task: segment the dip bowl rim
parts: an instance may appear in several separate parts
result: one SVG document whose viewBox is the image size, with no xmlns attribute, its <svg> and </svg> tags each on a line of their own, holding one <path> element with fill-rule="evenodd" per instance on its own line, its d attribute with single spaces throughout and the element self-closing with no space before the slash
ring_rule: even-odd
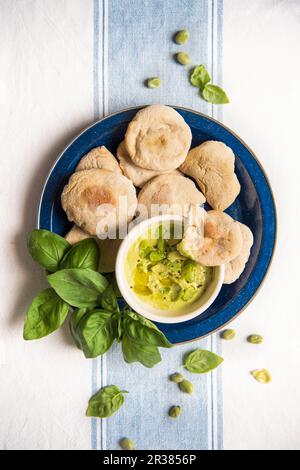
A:
<svg viewBox="0 0 300 470">
<path fill-rule="evenodd" d="M 222 287 L 224 278 L 225 266 L 223 265 L 213 267 L 214 273 L 214 280 L 215 286 L 211 290 L 210 294 L 206 301 L 199 307 L 196 300 L 194 303 L 188 304 L 190 311 L 187 313 L 183 311 L 179 313 L 175 311 L 173 316 L 170 312 L 166 315 L 166 310 L 161 310 L 141 301 L 137 295 L 131 290 L 126 279 L 125 272 L 125 265 L 126 257 L 131 246 L 151 225 L 166 221 L 183 222 L 184 218 L 179 215 L 164 214 L 152 217 L 142 221 L 132 227 L 123 240 L 119 248 L 116 263 L 116 269 L 115 274 L 118 287 L 124 299 L 127 303 L 134 311 L 148 319 L 155 322 L 171 324 L 186 322 L 195 318 L 200 315 L 210 307 L 217 297 Z M 192 308 L 195 302 L 195 309 Z M 201 300 L 202 295 L 198 300 Z"/>
</svg>

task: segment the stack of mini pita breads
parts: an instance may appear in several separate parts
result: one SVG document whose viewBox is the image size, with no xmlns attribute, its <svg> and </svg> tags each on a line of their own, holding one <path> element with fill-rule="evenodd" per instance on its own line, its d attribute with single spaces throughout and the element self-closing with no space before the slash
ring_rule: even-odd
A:
<svg viewBox="0 0 300 470">
<path fill-rule="evenodd" d="M 93 149 L 81 159 L 74 173 L 65 187 L 61 196 L 62 206 L 68 218 L 74 225 L 65 238 L 72 244 L 89 237 L 95 237 L 99 244 L 101 253 L 100 272 L 114 272 L 116 256 L 122 239 L 99 239 L 99 223 L 104 233 L 111 221 L 111 214 L 108 210 L 99 212 L 99 206 L 108 205 L 116 210 L 118 216 L 116 220 L 116 232 L 131 221 L 138 212 L 138 205 L 142 205 L 150 211 L 151 204 L 172 206 L 172 213 L 176 213 L 176 207 L 203 205 L 206 200 L 213 210 L 204 213 L 204 237 L 198 247 L 191 246 L 195 241 L 196 224 L 190 224 L 182 242 L 186 249 L 192 249 L 196 261 L 204 265 L 211 266 L 225 264 L 225 283 L 229 284 L 237 280 L 243 271 L 248 260 L 253 242 L 253 235 L 248 227 L 234 220 L 223 211 L 233 203 L 240 191 L 240 185 L 234 170 L 235 157 L 231 149 L 222 142 L 208 141 L 190 150 L 192 138 L 191 130 L 180 114 L 170 107 L 161 105 L 151 105 L 139 111 L 129 124 L 125 137 L 117 149 L 117 159 L 103 146 Z M 127 197 L 127 208 L 120 204 L 120 197 Z M 140 189 L 137 196 L 136 188 Z"/>
</svg>

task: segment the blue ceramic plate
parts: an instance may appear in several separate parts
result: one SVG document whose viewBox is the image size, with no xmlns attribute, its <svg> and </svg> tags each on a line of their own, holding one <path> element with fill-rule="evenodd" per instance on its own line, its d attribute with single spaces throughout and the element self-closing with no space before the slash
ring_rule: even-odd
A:
<svg viewBox="0 0 300 470">
<path fill-rule="evenodd" d="M 250 258 L 242 275 L 234 284 L 224 285 L 217 299 L 209 309 L 193 320 L 178 324 L 158 324 L 159 328 L 163 331 L 172 343 L 178 343 L 193 340 L 209 334 L 222 327 L 237 316 L 253 298 L 262 283 L 270 265 L 276 241 L 276 211 L 271 189 L 263 169 L 253 153 L 240 138 L 227 128 L 218 122 L 198 112 L 182 108 L 175 107 L 191 128 L 193 136 L 192 148 L 207 140 L 218 140 L 223 142 L 233 149 L 236 156 L 236 172 L 241 185 L 241 193 L 234 203 L 227 211 L 231 216 L 250 227 L 254 235 L 254 244 L 252 248 Z M 68 146 L 55 163 L 46 182 L 41 198 L 38 220 L 39 228 L 47 229 L 63 235 L 70 229 L 70 225 L 61 207 L 60 196 L 63 188 L 82 156 L 95 146 L 104 145 L 115 154 L 117 146 L 123 139 L 128 123 L 140 108 L 132 108 L 109 116 L 97 122 L 83 132 Z"/>
</svg>

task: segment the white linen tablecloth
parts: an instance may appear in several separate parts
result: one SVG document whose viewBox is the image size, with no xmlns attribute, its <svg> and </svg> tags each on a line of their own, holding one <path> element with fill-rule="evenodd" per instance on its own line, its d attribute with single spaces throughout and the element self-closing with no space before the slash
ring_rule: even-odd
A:
<svg viewBox="0 0 300 470">
<path fill-rule="evenodd" d="M 1 161 L 1 252 L 0 275 L 2 297 L 0 343 L 0 449 L 117 449 L 120 437 L 132 437 L 140 449 L 300 449 L 300 358 L 298 282 L 299 274 L 299 192 L 300 159 L 298 146 L 300 91 L 299 80 L 300 4 L 297 0 L 93 0 L 0 0 L 0 103 Z M 184 400 L 185 414 L 179 424 L 170 421 L 164 415 L 170 403 L 167 375 L 177 369 L 183 352 L 191 348 L 187 345 L 163 353 L 163 363 L 149 371 L 138 365 L 124 366 L 119 351 L 115 348 L 104 357 L 93 361 L 86 360 L 72 344 L 67 327 L 40 341 L 27 343 L 21 339 L 24 314 L 31 299 L 44 285 L 42 273 L 26 252 L 26 235 L 35 225 L 40 194 L 45 179 L 53 162 L 66 145 L 86 126 L 100 117 L 126 107 L 157 102 L 191 107 L 220 119 L 242 137 L 257 154 L 270 179 L 276 200 L 279 218 L 277 250 L 270 273 L 260 292 L 242 315 L 232 324 L 239 336 L 232 342 L 221 342 L 217 334 L 194 344 L 221 351 L 226 361 L 218 371 L 203 377 L 192 377 L 198 390 L 195 398 Z M 195 63 L 206 63 L 214 78 L 229 93 L 231 104 L 221 107 L 208 105 L 198 97 L 196 89 L 188 85 L 184 71 L 171 59 L 177 48 L 171 40 L 173 33 L 184 26 L 192 32 L 187 47 Z M 92 420 L 83 416 L 91 393 L 106 383 L 131 386 L 132 391 L 120 413 L 108 421 Z M 262 366 L 271 370 L 274 379 L 268 386 L 254 381 L 249 372 Z M 157 75 L 163 79 L 163 87 L 149 91 L 143 84 L 144 79 Z M 244 341 L 248 334 L 259 332 L 266 341 L 258 347 Z M 150 409 L 154 402 L 159 403 L 158 410 Z M 183 398 L 172 391 L 178 400 Z"/>
</svg>

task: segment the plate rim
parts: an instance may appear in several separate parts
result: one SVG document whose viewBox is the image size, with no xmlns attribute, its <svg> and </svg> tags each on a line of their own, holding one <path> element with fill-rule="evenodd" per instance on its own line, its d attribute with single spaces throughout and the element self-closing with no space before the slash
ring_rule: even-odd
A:
<svg viewBox="0 0 300 470">
<path fill-rule="evenodd" d="M 250 146 L 235 132 L 231 128 L 214 118 L 202 112 L 189 108 L 176 105 L 166 104 L 166 106 L 185 111 L 190 112 L 208 120 L 220 126 L 234 136 L 248 151 L 254 159 L 259 167 L 267 183 L 270 193 L 274 209 L 274 243 L 271 256 L 267 268 L 261 281 L 255 292 L 244 306 L 228 321 L 210 332 L 185 341 L 177 342 L 174 344 L 179 345 L 194 342 L 200 339 L 206 338 L 219 331 L 239 317 L 255 298 L 263 286 L 270 271 L 274 258 L 277 246 L 278 228 L 278 219 L 277 208 L 273 190 L 268 176 L 262 164 Z M 103 117 L 95 121 L 86 127 L 70 141 L 68 145 L 62 150 L 51 166 L 42 188 L 38 208 L 36 226 L 40 228 L 40 219 L 42 203 L 47 184 L 55 167 L 64 154 L 73 143 L 83 134 L 88 130 L 98 124 L 112 117 L 125 112 L 141 109 L 149 105 L 147 104 L 125 108 Z"/>
</svg>

